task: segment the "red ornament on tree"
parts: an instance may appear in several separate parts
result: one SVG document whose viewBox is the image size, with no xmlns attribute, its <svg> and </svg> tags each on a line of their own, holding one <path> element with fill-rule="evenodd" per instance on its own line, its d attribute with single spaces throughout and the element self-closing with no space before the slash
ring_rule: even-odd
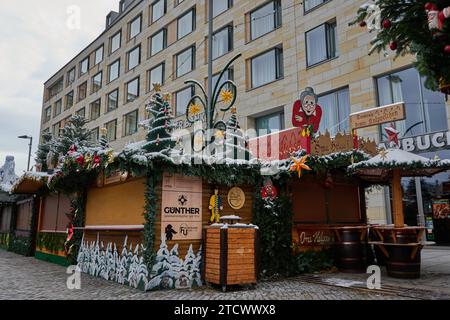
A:
<svg viewBox="0 0 450 320">
<path fill-rule="evenodd" d="M 392 26 L 392 24 L 390 20 L 389 19 L 385 19 L 383 22 L 383 28 L 388 29 Z"/>
<path fill-rule="evenodd" d="M 391 42 L 389 46 L 391 50 L 395 51 L 397 48 L 398 47 L 396 42 L 394 41 L 392 42 Z"/>
<path fill-rule="evenodd" d="M 76 159 L 76 161 L 81 167 L 84 163 L 84 159 L 83 155 L 78 156 Z"/>
<path fill-rule="evenodd" d="M 360 22 L 359 25 L 361 27 L 365 27 L 367 24 L 364 20 Z"/>
<path fill-rule="evenodd" d="M 450 45 L 446 45 L 444 48 L 444 52 L 447 54 L 450 54 Z"/>
<path fill-rule="evenodd" d="M 93 165 L 92 167 L 95 168 L 99 166 L 101 162 L 101 158 L 97 155 L 95 155 L 93 159 L 94 164 Z"/>
</svg>

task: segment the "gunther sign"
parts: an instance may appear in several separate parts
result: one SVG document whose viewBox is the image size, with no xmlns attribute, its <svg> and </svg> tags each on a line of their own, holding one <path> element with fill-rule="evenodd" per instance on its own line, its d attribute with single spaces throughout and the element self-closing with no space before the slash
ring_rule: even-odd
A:
<svg viewBox="0 0 450 320">
<path fill-rule="evenodd" d="M 177 240 L 198 240 L 202 238 L 202 179 L 198 177 L 187 177 L 182 175 L 165 173 L 163 176 L 161 213 L 161 233 L 166 235 L 166 241 Z"/>
<path fill-rule="evenodd" d="M 403 138 L 399 142 L 399 147 L 404 150 L 410 152 L 417 153 L 426 152 L 430 152 L 445 149 L 450 149 L 450 131 L 445 131 L 443 132 L 439 132 L 431 133 L 414 137 Z M 387 146 L 384 142 L 379 145 L 380 148 L 386 148 Z"/>
</svg>

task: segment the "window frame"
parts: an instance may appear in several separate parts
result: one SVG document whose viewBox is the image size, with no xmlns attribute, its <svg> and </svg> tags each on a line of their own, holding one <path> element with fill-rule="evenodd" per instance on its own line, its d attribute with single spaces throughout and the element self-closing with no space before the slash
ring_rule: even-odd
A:
<svg viewBox="0 0 450 320">
<path fill-rule="evenodd" d="M 65 95 L 65 102 L 64 111 L 68 110 L 74 106 L 74 90 L 71 91 Z M 68 98 L 71 94 L 72 96 L 72 103 L 69 107 L 68 103 L 69 99 Z"/>
<path fill-rule="evenodd" d="M 86 107 L 83 107 L 81 108 L 74 113 L 78 116 L 82 116 L 80 114 L 82 110 L 83 112 L 83 118 L 87 119 L 86 118 Z"/>
<path fill-rule="evenodd" d="M 213 19 L 217 17 L 231 9 L 233 6 L 234 5 L 233 0 L 225 0 L 223 1 L 227 1 L 227 9 L 224 10 L 220 12 L 219 11 L 216 15 L 214 12 L 214 5 L 213 8 Z M 208 19 L 208 11 L 206 14 L 206 22 Z"/>
<path fill-rule="evenodd" d="M 80 77 L 88 73 L 89 73 L 90 65 L 90 61 L 89 56 L 84 59 L 80 61 L 79 72 L 79 77 Z M 83 67 L 82 69 L 83 64 L 86 60 L 87 62 L 87 67 L 86 72 L 83 72 Z"/>
<path fill-rule="evenodd" d="M 279 0 L 271 0 L 262 4 L 256 8 L 255 8 L 248 13 L 249 28 L 248 35 L 249 42 L 251 42 L 263 37 L 268 34 L 269 34 L 282 27 L 283 23 L 282 14 L 282 10 L 281 1 Z M 273 29 L 265 33 L 253 38 L 252 33 L 253 28 L 252 27 L 252 15 L 259 10 L 260 10 L 271 3 L 274 5 L 275 10 L 274 15 L 274 24 Z"/>
<path fill-rule="evenodd" d="M 67 73 L 66 87 L 72 85 L 76 80 L 76 68 L 75 66 L 71 68 Z M 71 82 L 70 78 L 70 75 L 73 71 L 73 79 Z"/>
<path fill-rule="evenodd" d="M 101 128 L 97 127 L 95 128 L 94 128 L 90 130 L 90 134 L 89 139 L 92 141 L 90 142 L 94 142 L 94 143 L 99 141 L 100 135 L 100 129 Z M 95 131 L 96 139 L 92 139 L 92 136 Z"/>
<path fill-rule="evenodd" d="M 132 110 L 134 111 L 129 112 L 123 116 L 123 137 L 131 136 L 136 133 L 138 132 L 139 114 L 139 109 Z M 128 123 L 127 121 L 127 117 L 135 113 L 136 115 L 136 127 L 135 131 L 129 133 L 128 131 L 127 133 L 127 127 Z"/>
<path fill-rule="evenodd" d="M 183 91 L 190 89 L 191 89 L 191 99 L 195 94 L 195 86 L 191 85 L 189 85 L 177 91 L 174 94 L 175 100 L 174 107 L 175 111 L 174 109 L 175 118 L 176 117 L 182 116 L 186 114 L 186 111 L 187 105 L 182 107 L 184 107 L 184 108 L 182 113 L 178 113 L 178 94 Z"/>
<path fill-rule="evenodd" d="M 140 65 L 142 61 L 142 49 L 141 44 L 139 44 L 127 52 L 127 71 L 133 70 L 134 69 Z M 138 61 L 136 65 L 131 68 L 130 67 L 130 56 L 135 50 L 139 50 L 138 59 Z"/>
<path fill-rule="evenodd" d="M 115 119 L 110 121 L 106 123 L 105 123 L 104 127 L 106 128 L 107 132 L 106 137 L 108 141 L 109 142 L 116 141 L 117 139 L 117 126 L 118 122 L 117 119 Z M 109 137 L 108 136 L 109 131 L 108 129 L 108 125 L 112 123 L 114 123 L 114 139 L 112 139 Z"/>
<path fill-rule="evenodd" d="M 213 56 L 213 60 L 219 59 L 220 58 L 226 55 L 234 50 L 234 28 L 232 24 L 227 24 L 214 32 L 212 36 L 213 38 L 213 49 L 214 49 L 214 36 L 219 33 L 225 30 L 228 30 L 227 38 L 228 44 L 228 51 L 216 57 Z M 211 51 L 215 52 L 214 51 L 214 50 Z"/>
<path fill-rule="evenodd" d="M 91 94 L 96 93 L 102 89 L 103 85 L 103 71 L 100 71 L 94 75 L 91 79 Z M 100 84 L 97 89 L 95 86 L 95 78 L 98 76 L 100 76 Z"/>
<path fill-rule="evenodd" d="M 109 53 L 110 55 L 114 53 L 121 48 L 122 44 L 122 30 L 117 31 L 114 35 L 110 37 L 110 44 Z M 114 51 L 112 47 L 113 41 L 113 39 L 118 35 L 119 37 L 119 44 L 118 46 Z"/>
<path fill-rule="evenodd" d="M 125 103 L 129 103 L 134 101 L 140 97 L 140 76 L 138 76 L 125 83 Z M 131 100 L 129 98 L 129 84 L 135 81 L 137 80 L 137 94 L 135 98 Z"/>
<path fill-rule="evenodd" d="M 186 75 L 195 70 L 196 66 L 196 49 L 195 45 L 192 45 L 175 54 L 175 65 L 174 63 L 175 69 L 175 74 L 176 78 L 180 78 Z M 191 69 L 187 72 L 183 74 L 178 74 L 178 71 L 180 68 L 178 64 L 178 59 L 180 55 L 188 51 L 189 50 L 191 50 Z"/>
<path fill-rule="evenodd" d="M 89 107 L 89 121 L 93 121 L 96 120 L 101 117 L 101 98 L 99 98 L 90 103 Z M 96 104 L 98 101 L 98 116 L 94 118 L 92 116 L 93 108 L 92 108 L 94 104 Z"/>
<path fill-rule="evenodd" d="M 83 101 L 83 100 L 87 98 L 88 90 L 88 82 L 86 81 L 82 83 L 77 87 L 77 102 Z M 85 94 L 83 98 L 81 98 L 80 91 L 80 89 L 84 86 L 85 88 Z"/>
<path fill-rule="evenodd" d="M 119 58 L 115 60 L 110 64 L 108 66 L 108 84 L 109 84 L 121 77 L 120 76 L 121 60 L 120 58 Z M 111 66 L 112 66 L 117 63 L 118 63 L 118 66 L 117 77 L 111 80 Z"/>
<path fill-rule="evenodd" d="M 149 37 L 150 41 L 149 42 L 149 57 L 155 56 L 156 55 L 161 52 L 167 48 L 167 39 L 168 37 L 167 32 L 168 34 L 167 29 L 165 26 L 154 33 Z M 163 35 L 163 45 L 162 49 L 154 53 L 153 52 L 153 40 L 156 36 L 160 34 L 162 31 Z"/>
<path fill-rule="evenodd" d="M 117 88 L 109 92 L 106 96 L 106 113 L 108 113 L 118 109 L 119 105 L 119 101 L 120 95 L 119 88 Z M 110 109 L 110 95 L 114 93 L 117 93 L 116 105 L 115 108 Z"/>
<path fill-rule="evenodd" d="M 142 12 L 136 16 L 128 23 L 128 41 L 130 41 L 135 38 L 140 34 L 141 34 L 143 30 L 142 29 L 143 25 Z M 137 20 L 140 19 L 139 28 L 139 32 L 132 36 L 131 34 L 132 30 L 132 26 L 135 21 Z"/>
<path fill-rule="evenodd" d="M 55 108 L 53 117 L 55 117 L 61 114 L 62 112 L 63 105 L 62 104 L 62 100 L 61 98 L 56 101 L 55 102 Z M 56 111 L 58 110 L 57 106 L 59 103 L 59 112 Z"/>
<path fill-rule="evenodd" d="M 331 1 L 332 0 L 321 0 L 323 1 L 319 4 L 309 9 L 306 9 L 306 2 L 308 0 L 306 0 L 304 1 L 303 2 L 303 7 L 304 15 L 305 15 L 317 9 Z"/>
<path fill-rule="evenodd" d="M 284 51 L 282 45 L 278 45 L 250 58 L 250 90 L 259 88 L 269 84 L 280 80 L 284 78 Z M 263 84 L 256 86 L 253 85 L 253 60 L 266 54 L 270 53 L 271 51 L 275 51 L 275 79 Z"/>
<path fill-rule="evenodd" d="M 151 8 L 151 12 L 150 21 L 151 24 L 156 22 L 166 15 L 167 11 L 167 0 L 155 0 L 150 4 Z M 154 5 L 161 1 L 165 2 L 164 3 L 164 7 L 163 14 L 159 17 L 156 19 L 154 19 L 154 14 L 153 16 L 154 10 Z"/>
<path fill-rule="evenodd" d="M 305 32 L 305 47 L 306 65 L 306 69 L 311 68 L 331 60 L 335 59 L 339 57 L 338 42 L 336 37 L 334 40 L 334 56 L 331 56 L 331 52 L 333 48 L 331 48 L 330 31 L 330 26 L 334 24 L 336 32 L 337 37 L 337 23 L 336 19 L 332 19 L 313 28 Z M 326 59 L 310 64 L 308 60 L 308 33 L 313 31 L 318 28 L 323 26 L 325 27 L 325 35 L 326 51 L 327 55 Z"/>
<path fill-rule="evenodd" d="M 281 108 L 280 110 L 259 116 L 254 117 L 255 125 L 255 130 L 258 137 L 260 137 L 259 132 L 260 128 L 258 128 L 258 120 L 260 119 L 267 118 L 275 116 L 275 115 L 279 117 L 279 127 L 280 127 L 279 131 L 281 131 L 285 129 L 286 128 L 285 113 L 284 108 Z M 267 132 L 267 134 L 271 134 L 274 132 Z"/>
<path fill-rule="evenodd" d="M 100 64 L 100 63 L 104 61 L 104 44 L 103 44 L 97 48 L 94 52 L 94 66 L 96 66 Z M 97 62 L 97 54 L 100 49 L 103 51 L 101 51 L 102 53 L 100 61 Z"/>
<path fill-rule="evenodd" d="M 196 12 L 195 7 L 188 10 L 181 15 L 175 20 L 177 20 L 176 25 L 177 23 L 177 41 L 182 39 L 192 33 L 196 30 Z M 192 26 L 191 31 L 185 34 L 180 37 L 180 21 L 181 19 L 190 14 L 192 14 L 192 18 L 191 20 Z"/>
<path fill-rule="evenodd" d="M 51 105 L 47 107 L 44 110 L 44 119 L 43 123 L 46 123 L 50 121 L 52 117 L 52 107 Z"/>
<path fill-rule="evenodd" d="M 162 83 L 159 84 L 162 86 L 164 86 L 165 82 L 165 61 L 164 61 L 160 63 L 151 68 L 147 71 L 147 92 L 149 92 L 153 90 L 152 85 L 156 82 L 152 81 L 151 76 L 152 71 L 160 67 L 162 67 Z"/>
</svg>

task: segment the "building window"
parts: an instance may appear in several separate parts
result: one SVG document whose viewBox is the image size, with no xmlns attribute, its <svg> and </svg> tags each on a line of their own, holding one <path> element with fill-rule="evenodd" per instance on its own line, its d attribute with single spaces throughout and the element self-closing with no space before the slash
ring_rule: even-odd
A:
<svg viewBox="0 0 450 320">
<path fill-rule="evenodd" d="M 272 1 L 259 8 L 255 10 L 250 13 L 250 34 L 251 40 L 258 38 L 280 27 L 282 23 L 281 4 L 281 0 L 275 0 L 277 1 Z"/>
<path fill-rule="evenodd" d="M 131 70 L 140 64 L 141 60 L 141 47 L 140 45 L 128 52 L 128 70 Z"/>
<path fill-rule="evenodd" d="M 194 70 L 195 66 L 195 47 L 193 46 L 187 49 L 176 55 L 176 77 L 180 77 Z"/>
<path fill-rule="evenodd" d="M 55 105 L 54 116 L 56 116 L 60 114 L 61 114 L 62 108 L 62 100 L 60 99 L 57 101 L 56 101 Z"/>
<path fill-rule="evenodd" d="M 119 49 L 121 46 L 121 31 L 115 34 L 115 35 L 111 37 L 110 42 L 110 53 L 112 53 Z"/>
<path fill-rule="evenodd" d="M 399 102 L 405 102 L 406 119 L 393 124 L 400 133 L 399 138 L 420 135 L 426 133 L 447 130 L 448 128 L 444 94 L 426 89 L 424 85 L 425 81 L 413 67 L 405 70 L 387 75 L 376 79 L 379 105 L 382 106 Z M 384 129 L 381 130 L 382 140 L 387 140 Z M 382 128 L 393 125 L 391 124 L 383 124 Z"/>
<path fill-rule="evenodd" d="M 138 110 L 136 110 L 132 112 L 125 115 L 124 118 L 124 125 L 125 123 L 124 132 L 124 136 L 128 136 L 133 134 L 137 132 L 138 124 Z"/>
<path fill-rule="evenodd" d="M 100 117 L 101 107 L 101 99 L 99 99 L 90 104 L 90 121 L 98 119 Z"/>
<path fill-rule="evenodd" d="M 140 15 L 130 22 L 129 27 L 129 39 L 131 39 L 135 37 L 141 32 L 142 26 L 142 15 Z"/>
<path fill-rule="evenodd" d="M 193 86 L 189 86 L 189 87 L 183 89 L 175 93 L 175 102 L 176 116 L 182 115 L 185 114 L 186 109 L 191 98 L 195 95 L 195 91 Z"/>
<path fill-rule="evenodd" d="M 194 9 L 192 9 L 179 18 L 178 17 L 177 24 L 177 39 L 180 39 L 192 32 L 195 28 L 195 13 Z"/>
<path fill-rule="evenodd" d="M 283 130 L 285 127 L 284 111 L 280 111 L 275 113 L 255 118 L 255 123 L 256 131 L 258 136 L 269 134 Z"/>
<path fill-rule="evenodd" d="M 232 0 L 214 0 L 213 3 L 213 17 L 215 17 L 224 12 L 230 8 L 231 8 L 233 4 Z"/>
<path fill-rule="evenodd" d="M 66 110 L 70 109 L 73 105 L 74 101 L 74 92 L 72 91 L 66 95 L 65 104 L 65 110 Z"/>
<path fill-rule="evenodd" d="M 167 8 L 166 4 L 166 0 L 157 0 L 159 1 L 155 1 L 151 6 L 152 6 L 152 20 L 150 21 L 154 22 L 161 18 L 166 12 Z"/>
<path fill-rule="evenodd" d="M 153 90 L 153 84 L 157 83 L 161 85 L 164 85 L 164 77 L 165 67 L 165 63 L 162 63 L 157 66 L 149 70 L 148 77 L 148 89 L 149 91 Z"/>
<path fill-rule="evenodd" d="M 59 137 L 60 133 L 60 127 L 61 123 L 59 122 L 55 124 L 52 127 L 52 133 L 53 137 Z"/>
<path fill-rule="evenodd" d="M 323 133 L 327 130 L 331 136 L 335 136 L 339 132 L 349 132 L 349 124 L 350 104 L 349 89 L 345 88 L 323 95 L 319 95 L 318 103 L 322 109 L 322 116 L 319 128 L 319 132 Z"/>
<path fill-rule="evenodd" d="M 50 105 L 49 107 L 46 108 L 44 112 L 44 123 L 50 121 L 51 117 L 51 113 L 52 109 Z"/>
<path fill-rule="evenodd" d="M 307 12 L 320 5 L 326 2 L 331 1 L 329 0 L 305 0 L 304 3 L 304 11 Z"/>
<path fill-rule="evenodd" d="M 99 127 L 96 128 L 91 130 L 90 134 L 90 138 L 91 142 L 98 142 L 99 138 Z"/>
<path fill-rule="evenodd" d="M 108 71 L 109 77 L 108 79 L 109 83 L 113 81 L 119 77 L 120 71 L 120 59 L 117 60 L 108 66 Z"/>
<path fill-rule="evenodd" d="M 67 86 L 69 86 L 75 82 L 75 78 L 76 76 L 75 72 L 75 67 L 71 69 L 67 74 Z"/>
<path fill-rule="evenodd" d="M 85 58 L 85 59 L 81 61 L 80 66 L 80 76 L 81 76 L 87 73 L 89 69 L 89 57 Z"/>
<path fill-rule="evenodd" d="M 213 42 L 212 51 L 213 59 L 215 59 L 223 55 L 224 55 L 232 50 L 233 38 L 233 30 L 232 26 L 226 26 L 213 34 Z"/>
<path fill-rule="evenodd" d="M 135 100 L 139 95 L 139 78 L 135 78 L 126 84 L 126 89 L 127 95 L 126 99 L 127 102 L 131 102 Z"/>
<path fill-rule="evenodd" d="M 108 141 L 115 141 L 116 139 L 117 124 L 117 120 L 114 120 L 109 122 L 105 124 L 106 130 L 106 137 Z"/>
<path fill-rule="evenodd" d="M 92 76 L 92 93 L 98 92 L 101 89 L 102 85 L 102 72 L 98 72 L 93 78 Z"/>
<path fill-rule="evenodd" d="M 55 96 L 60 92 L 63 90 L 63 78 L 58 79 L 53 85 L 50 86 L 48 90 L 49 94 L 50 99 L 51 98 Z"/>
<path fill-rule="evenodd" d="M 103 61 L 104 51 L 104 47 L 103 45 L 95 51 L 95 58 L 94 56 L 95 65 L 97 65 L 101 62 Z"/>
<path fill-rule="evenodd" d="M 80 109 L 76 112 L 76 115 L 81 117 L 84 118 L 86 117 L 86 111 L 84 107 Z"/>
<path fill-rule="evenodd" d="M 251 59 L 251 87 L 255 88 L 274 81 L 279 79 L 283 77 L 283 53 L 282 48 L 277 47 L 273 49 Z"/>
<path fill-rule="evenodd" d="M 87 95 L 87 81 L 86 81 L 78 87 L 78 101 L 81 101 L 85 99 Z"/>
<path fill-rule="evenodd" d="M 337 32 L 336 21 L 323 24 L 311 30 L 306 33 L 307 66 L 311 66 L 318 63 L 337 57 L 339 55 L 338 51 L 337 42 Z"/>
<path fill-rule="evenodd" d="M 164 28 L 159 31 L 153 35 L 152 34 L 150 42 L 151 48 L 151 55 L 153 56 L 167 47 L 167 33 L 165 28 Z"/>
<path fill-rule="evenodd" d="M 114 110 L 118 108 L 119 90 L 117 89 L 108 94 L 107 99 L 107 112 L 113 111 Z"/>
</svg>

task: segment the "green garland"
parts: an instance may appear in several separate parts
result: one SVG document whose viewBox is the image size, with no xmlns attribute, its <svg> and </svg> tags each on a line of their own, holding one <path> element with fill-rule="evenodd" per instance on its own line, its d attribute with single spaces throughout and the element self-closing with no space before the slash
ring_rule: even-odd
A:
<svg viewBox="0 0 450 320">
<path fill-rule="evenodd" d="M 144 216 L 145 220 L 144 231 L 144 244 L 145 242 L 144 259 L 148 270 L 152 270 L 153 265 L 155 256 L 154 246 L 155 240 L 154 229 L 157 212 L 156 204 L 157 204 L 156 190 L 155 190 L 159 176 L 148 174 L 147 177 L 145 195 L 145 209 Z"/>
<path fill-rule="evenodd" d="M 66 239 L 66 235 L 62 233 L 55 233 L 39 232 L 37 235 L 37 239 L 36 244 L 37 248 L 42 249 L 40 250 L 44 249 L 52 252 L 63 251 L 64 249 L 64 244 Z"/>
<path fill-rule="evenodd" d="M 4 249 L 8 249 L 10 241 L 10 233 L 0 233 L 0 248 Z"/>
<path fill-rule="evenodd" d="M 15 253 L 25 256 L 30 256 L 31 254 L 30 249 L 31 251 L 31 238 L 29 237 L 25 237 L 12 235 L 10 238 L 10 243 L 9 248 L 8 250 Z"/>
<path fill-rule="evenodd" d="M 77 229 L 79 228 L 83 228 L 85 224 L 85 209 L 87 194 L 84 190 L 77 193 L 77 195 L 71 202 L 71 210 L 72 220 L 71 222 L 74 228 L 74 233 L 70 241 L 66 241 L 63 245 L 65 249 L 67 256 L 68 261 L 73 265 L 77 264 L 78 253 L 80 248 L 83 237 L 83 229 Z M 65 233 L 65 240 L 67 239 L 67 235 Z"/>
</svg>

